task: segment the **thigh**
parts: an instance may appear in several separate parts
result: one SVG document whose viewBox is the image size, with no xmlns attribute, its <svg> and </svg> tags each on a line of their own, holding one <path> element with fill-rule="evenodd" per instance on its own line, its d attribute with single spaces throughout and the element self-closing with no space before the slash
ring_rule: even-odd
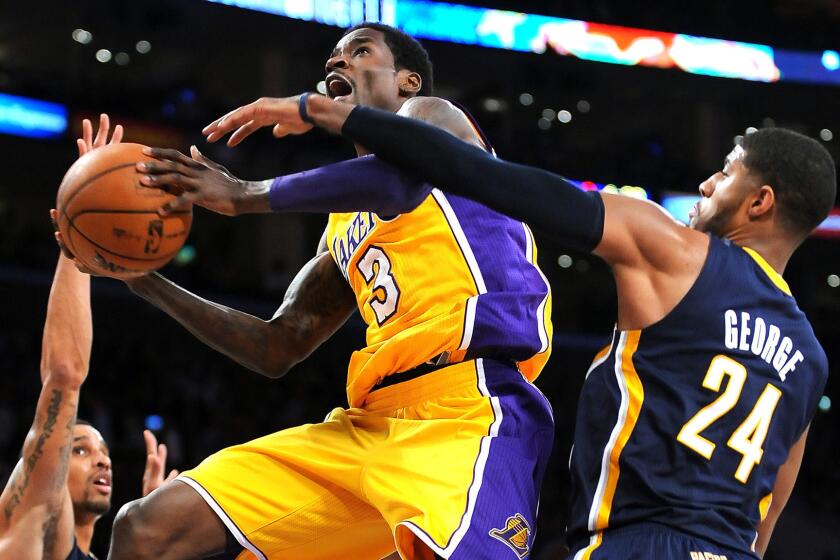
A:
<svg viewBox="0 0 840 560">
<path fill-rule="evenodd" d="M 308 559 L 349 558 L 380 560 L 394 550 L 393 534 L 379 512 L 363 499 L 358 484 L 366 449 L 358 442 L 365 438 L 354 437 L 353 426 L 345 411 L 336 409 L 325 422 L 282 431 L 248 443 L 223 450 L 211 456 L 194 469 L 181 474 L 178 480 L 206 504 L 242 546 L 258 559 Z"/>
<path fill-rule="evenodd" d="M 226 528 L 206 502 L 189 486 L 175 480 L 162 486 L 144 498 L 127 505 L 137 532 L 132 539 L 118 539 L 115 533 L 108 558 L 128 558 L 156 556 L 165 551 L 166 558 L 200 558 L 223 552 L 226 544 Z"/>
<path fill-rule="evenodd" d="M 368 496 L 394 527 L 398 548 L 405 558 L 423 560 L 435 558 L 433 554 L 452 560 L 487 560 L 499 558 L 527 558 L 533 544 L 540 485 L 553 441 L 553 423 L 550 410 L 543 396 L 511 366 L 487 360 L 478 360 L 456 368 L 447 368 L 444 382 L 453 388 L 403 412 L 406 419 L 393 419 L 389 444 L 373 457 L 364 477 Z M 423 381 L 428 385 L 434 384 L 434 377 Z M 466 367 L 473 367 L 468 377 Z"/>
</svg>

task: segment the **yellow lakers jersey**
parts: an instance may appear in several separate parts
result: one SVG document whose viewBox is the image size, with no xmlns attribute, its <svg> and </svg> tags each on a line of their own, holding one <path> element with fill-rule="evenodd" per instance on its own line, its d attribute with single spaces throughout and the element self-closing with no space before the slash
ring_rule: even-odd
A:
<svg viewBox="0 0 840 560">
<path fill-rule="evenodd" d="M 327 230 L 327 243 L 332 256 L 356 296 L 359 310 L 367 326 L 366 347 L 353 353 L 348 370 L 347 393 L 350 406 L 361 406 L 371 388 L 386 376 L 413 368 L 442 355 L 447 364 L 480 357 L 513 360 L 529 381 L 536 378 L 550 355 L 552 330 L 550 287 L 536 263 L 537 252 L 533 237 L 527 225 L 493 211 L 476 202 L 435 190 L 413 211 L 387 219 L 370 212 L 330 214 Z"/>
</svg>

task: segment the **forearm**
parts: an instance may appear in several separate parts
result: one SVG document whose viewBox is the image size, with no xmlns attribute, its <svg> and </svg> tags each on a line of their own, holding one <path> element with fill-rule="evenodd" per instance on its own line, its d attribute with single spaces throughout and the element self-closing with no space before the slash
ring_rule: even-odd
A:
<svg viewBox="0 0 840 560">
<path fill-rule="evenodd" d="M 317 124 L 330 131 L 340 130 L 343 135 L 373 151 L 384 160 L 399 166 L 403 170 L 443 190 L 474 199 L 498 211 L 527 222 L 565 245 L 583 250 L 592 250 L 600 240 L 603 227 L 603 203 L 598 195 L 582 192 L 561 177 L 544 170 L 503 161 L 474 146 L 468 145 L 449 133 L 413 119 L 409 119 L 385 112 L 362 107 L 353 108 L 313 96 L 309 100 L 311 115 Z"/>
<path fill-rule="evenodd" d="M 49 298 L 42 342 L 41 375 L 43 383 L 52 376 L 54 380 L 65 385 L 77 386 L 81 384 L 89 367 L 92 339 L 92 323 L 90 305 L 90 277 L 76 269 L 72 261 L 60 254 Z"/>
<path fill-rule="evenodd" d="M 284 358 L 283 346 L 272 346 L 270 338 L 271 325 L 259 318 L 201 298 L 178 286 L 156 273 L 125 282 L 131 290 L 176 320 L 197 338 L 212 348 L 222 353 L 247 368 L 267 376 L 272 368 L 271 359 L 280 360 Z"/>
<path fill-rule="evenodd" d="M 4 516 L 8 522 L 24 515 L 34 507 L 47 506 L 48 515 L 58 515 L 65 495 L 69 457 L 79 398 L 79 386 L 69 387 L 61 380 L 48 378 L 43 385 L 36 408 L 35 417 L 24 442 L 20 461 L 14 470 L 0 499 Z"/>
<path fill-rule="evenodd" d="M 335 212 L 368 211 L 384 216 L 391 216 L 412 210 L 430 193 L 431 187 L 374 156 L 366 156 L 294 174 L 276 178 L 270 186 L 269 193 L 272 212 Z"/>
</svg>

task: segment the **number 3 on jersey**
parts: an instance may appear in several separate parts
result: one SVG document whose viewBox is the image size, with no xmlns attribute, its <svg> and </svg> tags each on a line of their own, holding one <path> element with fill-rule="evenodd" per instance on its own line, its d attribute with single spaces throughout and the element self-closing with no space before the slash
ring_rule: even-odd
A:
<svg viewBox="0 0 840 560">
<path fill-rule="evenodd" d="M 400 290 L 391 272 L 392 268 L 390 260 L 387 255 L 381 248 L 374 246 L 369 246 L 356 265 L 366 281 L 371 287 L 371 297 L 368 302 L 375 313 L 379 327 L 396 313 L 400 297 Z"/>
<path fill-rule="evenodd" d="M 729 376 L 729 380 L 723 392 L 719 397 L 696 413 L 682 428 L 677 436 L 677 440 L 707 459 L 711 459 L 716 445 L 699 434 L 734 407 L 739 398 L 747 377 L 747 372 L 743 365 L 723 355 L 718 355 L 712 360 L 703 382 L 703 387 L 716 392 L 720 391 L 724 376 Z M 782 392 L 772 384 L 768 383 L 748 416 L 732 434 L 726 444 L 743 456 L 735 473 L 735 478 L 745 484 L 754 466 L 760 463 L 764 452 L 762 447 L 774 412 Z"/>
</svg>

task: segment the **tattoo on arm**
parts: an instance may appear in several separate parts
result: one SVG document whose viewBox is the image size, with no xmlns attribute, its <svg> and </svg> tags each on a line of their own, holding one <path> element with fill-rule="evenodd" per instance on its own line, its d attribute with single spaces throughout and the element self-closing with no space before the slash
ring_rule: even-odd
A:
<svg viewBox="0 0 840 560">
<path fill-rule="evenodd" d="M 289 368 L 307 356 L 346 321 L 355 304 L 353 295 L 328 253 L 322 253 L 309 262 L 298 274 L 288 289 L 283 304 L 271 320 L 267 321 L 201 298 L 155 274 L 131 285 L 134 291 L 174 318 L 201 341 L 242 365 L 265 376 L 275 378 L 282 376 Z"/>
<path fill-rule="evenodd" d="M 31 481 L 34 469 L 44 454 L 44 446 L 53 433 L 61 408 L 64 395 L 60 389 L 52 389 L 50 400 L 46 413 L 46 418 L 43 425 L 39 431 L 33 449 L 23 460 L 23 467 L 13 484 L 12 493 L 4 509 L 5 516 L 8 521 L 22 501 Z M 55 486 L 63 486 L 63 482 L 66 475 L 68 459 L 67 449 L 65 445 L 59 451 L 59 463 L 52 478 L 50 491 L 55 492 L 60 489 Z M 72 433 L 72 421 L 66 427 Z"/>
<path fill-rule="evenodd" d="M 268 346 L 274 351 L 290 345 L 294 346 L 300 350 L 291 365 L 303 359 L 328 338 L 345 322 L 355 308 L 355 298 L 349 285 L 342 275 L 329 253 L 324 252 L 312 259 L 301 271 L 293 281 L 286 293 L 283 303 L 270 322 L 272 326 L 272 341 Z"/>
</svg>

